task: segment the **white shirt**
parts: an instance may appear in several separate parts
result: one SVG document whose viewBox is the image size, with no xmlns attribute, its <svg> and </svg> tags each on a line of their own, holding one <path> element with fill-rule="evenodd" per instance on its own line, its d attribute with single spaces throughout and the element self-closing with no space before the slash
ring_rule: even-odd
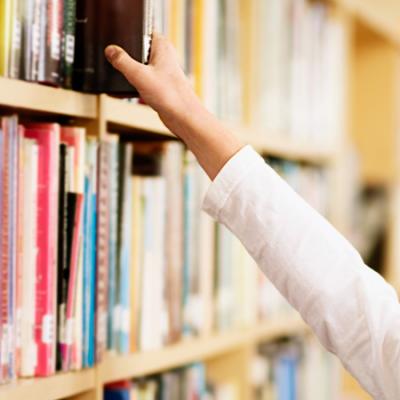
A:
<svg viewBox="0 0 400 400">
<path fill-rule="evenodd" d="M 229 228 L 242 242 L 264 273 L 297 310 L 311 327 L 325 347 L 339 357 L 345 366 L 376 400 L 400 400 L 400 308 L 395 290 L 379 275 L 365 265 L 356 250 L 332 226 L 293 191 L 264 161 L 251 147 L 247 146 L 237 153 L 222 169 L 211 185 L 202 206 L 206 212 Z"/>
</svg>

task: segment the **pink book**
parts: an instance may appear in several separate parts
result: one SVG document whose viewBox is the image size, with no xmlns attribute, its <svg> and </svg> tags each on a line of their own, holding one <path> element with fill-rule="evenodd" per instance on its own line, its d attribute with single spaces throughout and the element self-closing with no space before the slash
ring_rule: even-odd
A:
<svg viewBox="0 0 400 400">
<path fill-rule="evenodd" d="M 37 244 L 38 248 L 36 278 L 37 276 L 36 291 L 35 334 L 35 339 L 37 346 L 37 362 L 35 372 L 35 376 L 47 376 L 55 372 L 56 317 L 57 246 L 58 193 L 60 128 L 58 124 L 33 124 L 26 126 L 25 137 L 37 140 L 39 151 L 38 182 L 38 197 Z"/>
<path fill-rule="evenodd" d="M 21 352 L 22 340 L 21 336 L 22 296 L 22 277 L 23 249 L 23 234 L 24 230 L 22 212 L 24 202 L 23 183 L 23 162 L 24 156 L 23 139 L 25 134 L 25 130 L 23 126 L 18 126 L 18 181 L 17 186 L 18 190 L 17 199 L 17 205 L 18 209 L 17 216 L 17 248 L 16 271 L 16 336 L 15 361 L 17 374 L 20 375 L 21 369 Z"/>
</svg>

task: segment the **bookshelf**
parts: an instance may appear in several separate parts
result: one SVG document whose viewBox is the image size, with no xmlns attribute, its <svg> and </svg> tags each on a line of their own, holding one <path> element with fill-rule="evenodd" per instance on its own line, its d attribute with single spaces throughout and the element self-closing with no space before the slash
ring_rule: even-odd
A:
<svg viewBox="0 0 400 400">
<path fill-rule="evenodd" d="M 309 332 L 304 323 L 297 318 L 280 317 L 255 326 L 183 341 L 157 351 L 141 352 L 129 355 L 117 355 L 107 354 L 104 360 L 94 368 L 76 372 L 62 373 L 46 378 L 24 379 L 0 386 L 0 399 L 34 399 L 53 400 L 65 398 L 79 400 L 101 400 L 104 384 L 126 378 L 134 378 L 167 370 L 200 360 L 209 361 L 213 376 L 223 379 L 222 365 L 228 365 L 233 360 L 246 359 L 245 354 L 258 343 L 296 334 L 303 335 Z M 106 137 L 109 132 L 125 135 L 133 135 L 170 140 L 175 138 L 163 125 L 156 113 L 146 106 L 132 103 L 105 95 L 96 96 L 0 77 L 0 108 L 5 111 L 11 110 L 27 115 L 45 115 L 57 120 L 76 119 L 102 137 Z M 365 117 L 365 111 L 375 107 L 370 104 L 362 104 L 357 97 L 366 81 L 372 76 L 376 77 L 373 90 L 382 90 L 400 77 L 398 54 L 400 43 L 397 14 L 389 11 L 395 6 L 389 6 L 382 11 L 380 2 L 376 0 L 334 0 L 342 15 L 354 30 L 349 34 L 357 36 L 349 45 L 355 53 L 359 64 L 348 64 L 352 70 L 351 81 L 353 105 L 348 125 L 353 127 L 355 138 L 363 145 L 362 138 L 357 133 L 368 130 L 376 130 Z M 276 132 L 266 132 L 258 127 L 246 126 L 227 122 L 234 132 L 246 142 L 254 146 L 260 153 L 288 160 L 299 161 L 334 169 L 340 160 L 342 148 L 340 143 L 332 144 L 284 137 Z M 395 182 L 399 186 L 400 170 L 391 157 L 376 161 L 372 154 L 376 149 L 377 142 L 364 151 L 366 174 L 370 180 Z M 384 129 L 391 134 L 385 143 L 386 148 L 391 148 L 398 139 L 394 135 L 397 125 L 395 107 L 398 103 L 397 95 L 393 94 L 389 100 L 393 107 L 380 107 L 378 121 L 389 120 L 392 125 Z M 363 53 L 365 43 L 377 43 L 375 55 Z M 378 61 L 383 56 L 387 62 L 384 70 L 377 68 Z M 227 371 L 226 374 L 239 375 L 243 370 L 243 364 L 235 371 Z M 383 175 L 389 162 L 391 176 Z M 342 201 L 335 202 L 338 208 Z M 341 189 L 338 182 L 335 189 Z"/>
</svg>

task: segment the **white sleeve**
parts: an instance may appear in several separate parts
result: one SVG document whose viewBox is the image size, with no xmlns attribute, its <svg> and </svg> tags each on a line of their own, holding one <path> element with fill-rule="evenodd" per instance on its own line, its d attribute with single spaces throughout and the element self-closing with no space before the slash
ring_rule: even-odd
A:
<svg viewBox="0 0 400 400">
<path fill-rule="evenodd" d="M 326 348 L 337 355 L 346 367 L 376 400 L 400 400 L 400 308 L 395 290 L 385 282 L 383 278 L 365 265 L 356 250 L 330 224 L 299 197 L 265 162 L 251 147 L 247 146 L 240 151 L 225 165 L 211 185 L 202 208 L 214 218 L 225 225 L 239 238 L 265 274 L 294 307 L 298 310 Z"/>
</svg>

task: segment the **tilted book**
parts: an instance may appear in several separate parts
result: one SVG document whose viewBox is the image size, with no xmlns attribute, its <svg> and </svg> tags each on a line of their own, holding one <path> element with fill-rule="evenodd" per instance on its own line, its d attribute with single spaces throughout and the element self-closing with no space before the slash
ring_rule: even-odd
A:
<svg viewBox="0 0 400 400">
<path fill-rule="evenodd" d="M 75 56 L 73 76 L 73 89 L 95 93 L 106 93 L 132 97 L 137 96 L 137 92 L 121 74 L 113 68 L 104 55 L 105 48 L 111 44 L 119 45 L 127 51 L 135 60 L 145 63 L 148 58 L 152 26 L 152 0 L 121 0 L 117 1 L 99 0 L 77 0 L 77 15 Z"/>
</svg>

